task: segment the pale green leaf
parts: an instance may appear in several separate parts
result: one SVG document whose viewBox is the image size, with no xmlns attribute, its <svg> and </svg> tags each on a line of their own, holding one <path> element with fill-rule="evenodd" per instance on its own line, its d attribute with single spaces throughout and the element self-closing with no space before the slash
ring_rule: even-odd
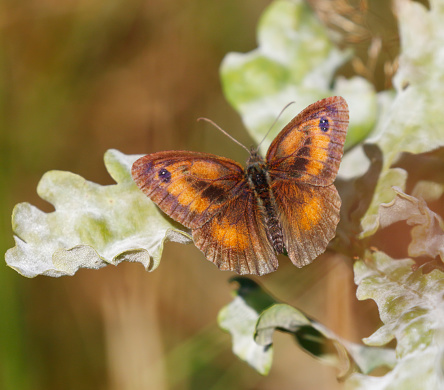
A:
<svg viewBox="0 0 444 390">
<path fill-rule="evenodd" d="M 362 221 L 363 237 L 373 234 L 376 230 L 375 220 L 380 202 L 390 202 L 394 197 L 394 193 L 389 189 L 393 186 L 398 186 L 404 190 L 407 177 L 404 173 L 402 178 L 393 166 L 403 152 L 415 154 L 424 153 L 435 149 L 444 146 L 444 116 L 441 111 L 444 104 L 444 68 L 441 63 L 444 56 L 444 9 L 442 0 L 434 0 L 430 2 L 430 10 L 418 2 L 410 0 L 397 0 L 395 4 L 399 23 L 401 43 L 401 51 L 399 59 L 399 68 L 393 80 L 396 92 L 393 102 L 386 108 L 386 114 L 379 123 L 375 135 L 366 142 L 376 145 L 381 149 L 383 156 L 383 164 L 379 180 L 370 206 Z"/>
<path fill-rule="evenodd" d="M 320 323 L 308 317 L 301 311 L 286 304 L 276 304 L 264 311 L 259 318 L 256 328 L 256 342 L 262 345 L 271 345 L 273 332 L 277 330 L 292 333 L 301 348 L 314 357 L 323 363 L 336 367 L 338 370 L 338 377 L 344 377 L 353 370 L 368 373 L 377 367 L 384 366 L 393 366 L 395 361 L 394 351 L 390 349 L 368 347 L 350 342 L 339 337 L 326 327 Z"/>
<path fill-rule="evenodd" d="M 369 376 L 358 373 L 352 374 L 345 383 L 345 390 L 438 390 L 442 390 L 444 382 L 443 379 L 443 350 L 441 346 L 433 346 L 423 351 L 418 351 L 417 353 L 409 355 L 399 361 L 395 368 L 384 376 L 376 377 Z"/>
<path fill-rule="evenodd" d="M 433 259 L 438 256 L 444 261 L 444 237 L 443 222 L 440 216 L 430 210 L 424 200 L 405 194 L 399 187 L 393 187 L 393 190 L 396 194 L 395 200 L 387 204 L 381 204 L 379 208 L 378 223 L 381 229 L 399 221 L 406 221 L 407 224 L 413 227 L 411 231 L 412 240 L 408 248 L 408 254 L 412 257 L 427 256 Z M 423 184 L 422 191 L 427 190 Z M 432 189 L 436 189 L 435 185 Z"/>
<path fill-rule="evenodd" d="M 117 184 L 104 186 L 90 182 L 79 176 L 69 172 L 53 171 L 47 173 L 42 177 L 37 190 L 40 197 L 53 205 L 56 211 L 46 213 L 27 203 L 18 204 L 13 211 L 12 224 L 16 246 L 6 252 L 6 263 L 25 277 L 33 277 L 40 275 L 55 276 L 72 275 L 80 268 L 100 268 L 108 264 L 116 265 L 122 261 L 141 262 L 147 270 L 153 270 L 158 266 L 165 241 L 170 240 L 186 243 L 191 241 L 189 234 L 178 225 L 168 220 L 150 200 L 140 191 L 132 180 L 130 172 L 132 163 L 140 156 L 127 156 L 115 150 L 109 150 L 105 155 L 105 166 Z"/>
<path fill-rule="evenodd" d="M 381 204 L 390 202 L 393 198 L 394 195 L 391 187 L 395 186 L 400 188 L 404 187 L 406 181 L 408 176 L 407 172 L 403 169 L 399 168 L 393 168 L 386 171 L 384 174 L 380 175 L 376 185 L 371 203 L 368 207 L 367 212 L 361 222 L 365 229 L 361 237 L 362 238 L 369 234 L 373 234 L 378 230 L 379 226 L 378 216 L 377 213 Z"/>
<path fill-rule="evenodd" d="M 247 362 L 262 374 L 267 374 L 271 366 L 272 360 L 272 334 L 277 330 L 291 333 L 300 347 L 305 351 L 322 362 L 338 368 L 340 378 L 355 369 L 366 373 L 380 366 L 394 366 L 394 351 L 390 349 L 369 347 L 352 343 L 340 338 L 320 323 L 309 318 L 302 312 L 288 305 L 279 303 L 252 280 L 244 277 L 233 278 L 240 284 L 236 296 L 231 303 L 221 310 L 219 316 L 219 325 L 232 334 L 233 352 L 243 360 Z"/>
<path fill-rule="evenodd" d="M 339 51 L 330 39 L 327 31 L 304 0 L 274 1 L 263 14 L 258 27 L 258 48 L 248 53 L 231 53 L 226 56 L 221 66 L 221 77 L 226 98 L 240 114 L 248 131 L 256 141 L 260 142 L 282 109 L 290 102 L 296 102 L 283 113 L 267 141 L 261 145 L 263 152 L 267 149 L 272 139 L 280 129 L 305 107 L 324 97 L 341 94 L 347 101 L 350 108 L 350 125 L 346 145 L 347 149 L 365 138 L 375 125 L 378 109 L 377 99 L 373 87 L 364 79 L 357 77 L 348 80 L 341 78 L 331 87 L 336 70 L 350 57 L 350 52 Z"/>
<path fill-rule="evenodd" d="M 365 389 L 444 389 L 443 370 L 444 342 L 444 303 L 443 299 L 444 285 L 444 273 L 436 269 L 424 275 L 422 268 L 413 270 L 414 263 L 411 259 L 395 260 L 381 252 L 374 252 L 365 254 L 365 261 L 359 261 L 355 263 L 355 281 L 358 286 L 357 295 L 360 300 L 373 299 L 377 304 L 383 325 L 372 335 L 364 340 L 366 344 L 374 346 L 382 346 L 396 338 L 397 365 L 393 370 L 384 376 L 376 378 L 354 375 L 350 380 L 350 388 Z M 401 209 L 406 207 L 400 203 Z"/>
</svg>

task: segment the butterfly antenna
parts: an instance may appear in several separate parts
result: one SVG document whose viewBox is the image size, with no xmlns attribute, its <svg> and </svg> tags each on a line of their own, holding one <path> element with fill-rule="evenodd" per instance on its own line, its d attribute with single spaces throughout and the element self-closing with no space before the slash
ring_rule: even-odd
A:
<svg viewBox="0 0 444 390">
<path fill-rule="evenodd" d="M 291 101 L 293 102 L 288 103 L 281 111 L 275 119 L 274 121 L 265 135 L 257 147 L 257 149 L 258 151 L 261 144 L 262 144 L 269 134 L 275 125 L 286 109 L 290 106 L 295 103 L 295 101 Z"/>
<path fill-rule="evenodd" d="M 239 145 L 243 148 L 249 153 L 250 153 L 250 150 L 232 136 L 211 120 L 207 118 L 201 117 L 202 118 L 198 118 L 197 121 L 201 121 L 202 120 L 207 122 L 211 124 L 224 134 L 233 141 Z"/>
</svg>

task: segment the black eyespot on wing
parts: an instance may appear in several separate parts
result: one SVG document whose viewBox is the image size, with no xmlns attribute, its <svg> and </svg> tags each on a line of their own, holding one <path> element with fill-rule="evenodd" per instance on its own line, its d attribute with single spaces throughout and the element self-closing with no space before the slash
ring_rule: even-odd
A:
<svg viewBox="0 0 444 390">
<path fill-rule="evenodd" d="M 327 132 L 329 130 L 330 126 L 329 120 L 326 118 L 324 117 L 320 119 L 319 124 L 319 128 L 322 130 L 320 131 Z"/>
<path fill-rule="evenodd" d="M 158 176 L 161 181 L 165 183 L 166 183 L 170 182 L 171 178 L 171 174 L 166 168 L 162 168 L 158 173 Z"/>
</svg>

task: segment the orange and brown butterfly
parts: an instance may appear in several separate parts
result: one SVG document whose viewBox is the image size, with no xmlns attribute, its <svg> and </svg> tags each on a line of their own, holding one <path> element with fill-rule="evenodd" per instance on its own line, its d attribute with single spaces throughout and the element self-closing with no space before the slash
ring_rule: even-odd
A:
<svg viewBox="0 0 444 390">
<path fill-rule="evenodd" d="M 338 223 L 341 200 L 333 183 L 337 174 L 343 152 L 349 117 L 347 102 L 341 97 L 330 97 L 312 104 L 296 116 L 277 136 L 271 144 L 264 160 L 255 149 L 251 151 L 245 169 L 233 160 L 206 153 L 183 151 L 164 151 L 147 155 L 137 160 L 132 167 L 132 176 L 139 188 L 169 216 L 191 230 L 195 244 L 205 256 L 222 270 L 230 270 L 242 274 L 263 275 L 276 270 L 278 266 L 277 254 L 286 253 L 295 266 L 301 267 L 310 263 L 323 252 L 334 235 Z"/>
</svg>

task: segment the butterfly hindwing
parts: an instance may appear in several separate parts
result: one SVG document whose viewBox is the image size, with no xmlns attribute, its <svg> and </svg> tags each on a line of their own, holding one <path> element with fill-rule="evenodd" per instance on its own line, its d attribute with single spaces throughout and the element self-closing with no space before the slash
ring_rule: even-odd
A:
<svg viewBox="0 0 444 390">
<path fill-rule="evenodd" d="M 266 158 L 268 163 L 271 177 L 282 178 L 292 178 L 298 181 L 318 186 L 324 186 L 332 184 L 336 176 L 342 156 L 349 117 L 347 103 L 343 98 L 335 96 L 321 100 L 309 106 L 294 118 L 277 136 L 269 147 Z"/>
<path fill-rule="evenodd" d="M 284 238 L 284 242 L 289 258 L 296 266 L 301 267 L 310 263 L 320 254 L 324 252 L 331 239 L 335 236 L 336 227 L 339 221 L 339 213 L 341 201 L 336 189 L 333 185 L 324 187 L 319 187 L 296 183 L 290 180 L 280 180 L 271 185 L 278 209 Z"/>
<path fill-rule="evenodd" d="M 245 186 L 239 194 L 224 205 L 221 211 L 200 228 L 193 230 L 193 238 L 196 245 L 205 255 L 207 259 L 213 262 L 222 270 L 230 270 L 242 274 L 250 274 L 261 275 L 269 273 L 277 269 L 278 263 L 276 254 L 267 236 L 266 226 L 254 194 L 249 187 Z"/>
</svg>

